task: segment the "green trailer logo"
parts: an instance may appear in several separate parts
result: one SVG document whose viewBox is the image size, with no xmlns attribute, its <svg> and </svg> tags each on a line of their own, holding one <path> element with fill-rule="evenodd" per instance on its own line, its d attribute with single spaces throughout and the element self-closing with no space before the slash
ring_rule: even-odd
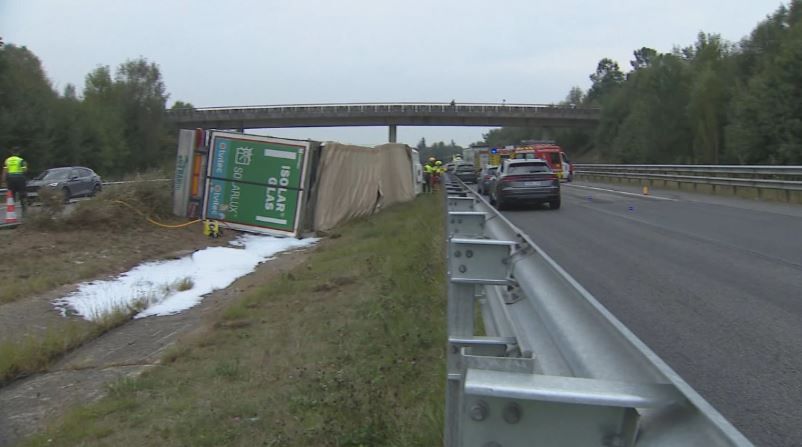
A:
<svg viewBox="0 0 802 447">
<path fill-rule="evenodd" d="M 284 235 L 298 236 L 302 226 L 301 219 L 305 195 L 309 147 L 310 142 L 216 131 L 211 134 L 204 211 L 204 218 L 219 220 L 236 229 Z"/>
</svg>

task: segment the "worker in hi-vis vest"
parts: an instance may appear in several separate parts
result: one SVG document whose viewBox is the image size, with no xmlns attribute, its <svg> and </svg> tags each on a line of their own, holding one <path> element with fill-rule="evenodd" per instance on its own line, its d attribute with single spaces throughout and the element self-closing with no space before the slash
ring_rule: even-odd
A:
<svg viewBox="0 0 802 447">
<path fill-rule="evenodd" d="M 8 189 L 13 195 L 15 200 L 24 208 L 25 204 L 26 188 L 26 179 L 25 174 L 27 171 L 27 164 L 24 159 L 19 156 L 20 152 L 19 147 L 15 147 L 11 150 L 12 155 L 6 159 L 4 163 L 2 181 L 6 184 Z"/>
<path fill-rule="evenodd" d="M 433 178 L 433 182 L 434 188 L 438 188 L 438 184 L 440 183 L 442 175 L 446 172 L 446 170 L 442 163 L 442 161 L 438 160 L 435 162 L 435 166 Z"/>
<path fill-rule="evenodd" d="M 424 193 L 428 193 L 432 192 L 432 185 L 433 177 L 435 173 L 435 157 L 430 157 L 426 164 L 425 164 L 423 168 L 424 172 L 424 183 L 423 187 L 424 189 Z"/>
</svg>

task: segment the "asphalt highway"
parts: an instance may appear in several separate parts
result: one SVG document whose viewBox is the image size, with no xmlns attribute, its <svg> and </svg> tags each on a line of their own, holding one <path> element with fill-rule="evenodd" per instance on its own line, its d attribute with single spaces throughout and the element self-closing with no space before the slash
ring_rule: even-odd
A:
<svg viewBox="0 0 802 447">
<path fill-rule="evenodd" d="M 563 186 L 561 210 L 537 209 L 508 210 L 505 215 L 526 233 L 753 442 L 762 446 L 802 445 L 802 206 L 769 204 L 753 201 L 671 193 L 654 193 L 649 197 L 587 188 L 575 183 Z M 623 189 L 615 186 L 592 185 L 597 187 Z"/>
</svg>

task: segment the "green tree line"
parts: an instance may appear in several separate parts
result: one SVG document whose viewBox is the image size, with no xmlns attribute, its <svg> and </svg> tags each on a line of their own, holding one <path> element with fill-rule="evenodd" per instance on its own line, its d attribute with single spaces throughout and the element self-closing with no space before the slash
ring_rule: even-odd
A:
<svg viewBox="0 0 802 447">
<path fill-rule="evenodd" d="M 454 155 L 462 155 L 463 151 L 463 147 L 459 146 L 452 139 L 449 144 L 441 141 L 435 143 L 430 146 L 427 145 L 425 138 L 421 138 L 415 148 L 419 153 L 419 157 L 422 163 L 425 163 L 431 156 L 446 163 L 451 161 Z"/>
<path fill-rule="evenodd" d="M 168 97 L 158 66 L 142 58 L 127 61 L 119 65 L 114 72 L 107 66 L 100 66 L 85 76 L 83 92 L 79 95 L 75 86 L 68 84 L 61 93 L 56 91 L 47 77 L 38 58 L 27 47 L 7 44 L 0 46 L 0 157 L 5 158 L 12 147 L 20 147 L 32 173 L 55 166 L 76 165 L 87 166 L 104 175 L 116 176 L 160 166 L 173 160 L 175 151 L 175 131 L 165 122 L 165 108 Z"/>
<path fill-rule="evenodd" d="M 727 42 L 718 35 L 700 33 L 692 46 L 674 48 L 669 54 L 645 47 L 634 51 L 629 70 L 625 74 L 617 62 L 607 58 L 600 60 L 590 78 L 592 84 L 587 93 L 574 86 L 561 104 L 602 107 L 601 120 L 595 130 L 557 130 L 510 128 L 495 129 L 484 135 L 487 145 L 515 144 L 525 139 L 554 139 L 577 158 L 592 161 L 631 163 L 760 164 L 802 164 L 802 0 L 793 0 L 781 6 L 738 43 Z"/>
</svg>

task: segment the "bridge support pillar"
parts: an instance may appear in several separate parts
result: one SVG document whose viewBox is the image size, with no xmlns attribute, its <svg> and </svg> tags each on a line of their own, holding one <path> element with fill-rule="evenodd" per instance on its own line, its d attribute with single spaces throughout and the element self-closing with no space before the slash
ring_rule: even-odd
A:
<svg viewBox="0 0 802 447">
<path fill-rule="evenodd" d="M 397 125 L 390 125 L 389 127 L 389 131 L 388 142 L 392 143 L 396 143 L 397 141 Z"/>
</svg>

